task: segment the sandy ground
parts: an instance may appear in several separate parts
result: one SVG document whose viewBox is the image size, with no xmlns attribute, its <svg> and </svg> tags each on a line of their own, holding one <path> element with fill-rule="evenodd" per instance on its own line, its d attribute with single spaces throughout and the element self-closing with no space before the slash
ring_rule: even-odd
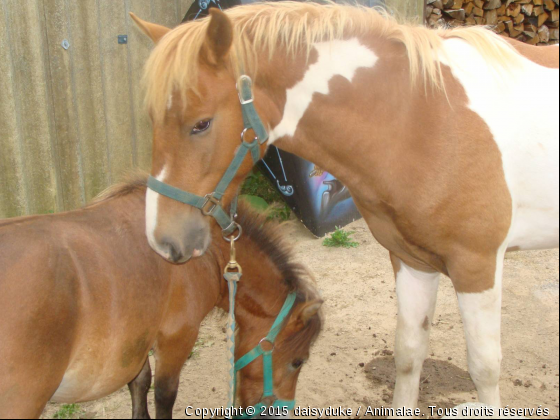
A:
<svg viewBox="0 0 560 420">
<path fill-rule="evenodd" d="M 363 220 L 350 225 L 360 246 L 356 249 L 327 249 L 298 224 L 289 235 L 299 260 L 307 265 L 315 275 L 325 301 L 326 325 L 299 380 L 297 402 L 302 407 L 338 407 L 353 408 L 355 416 L 357 408 L 390 406 L 395 377 L 394 360 L 392 354 L 397 306 L 393 274 L 387 253 L 372 237 Z M 504 286 L 503 321 L 503 366 L 500 386 L 503 403 L 512 407 L 535 408 L 541 405 L 550 409 L 550 419 L 559 417 L 559 252 L 555 250 L 509 254 L 506 263 Z M 476 392 L 467 372 L 466 349 L 456 298 L 449 279 L 442 278 L 436 315 L 432 331 L 430 358 L 425 363 L 421 386 L 420 403 L 427 419 L 431 416 L 428 406 L 449 407 L 475 400 Z M 219 407 L 226 403 L 227 362 L 223 331 L 224 318 L 213 316 L 205 321 L 195 353 L 185 366 L 174 414 L 176 418 L 185 418 L 184 408 L 188 407 Z M 82 418 L 131 418 L 131 405 L 128 390 L 124 389 L 102 400 L 81 405 Z M 61 406 L 50 403 L 43 415 L 51 419 Z M 150 411 L 155 416 L 152 390 L 150 396 Z"/>
</svg>

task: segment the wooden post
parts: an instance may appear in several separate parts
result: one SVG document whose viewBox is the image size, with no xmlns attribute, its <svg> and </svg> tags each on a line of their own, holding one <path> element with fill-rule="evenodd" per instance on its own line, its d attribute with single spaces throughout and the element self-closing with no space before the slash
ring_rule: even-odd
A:
<svg viewBox="0 0 560 420">
<path fill-rule="evenodd" d="M 426 0 L 384 0 L 389 10 L 393 10 L 402 18 L 413 20 L 417 19 L 420 24 L 420 22 L 425 23 Z"/>
</svg>

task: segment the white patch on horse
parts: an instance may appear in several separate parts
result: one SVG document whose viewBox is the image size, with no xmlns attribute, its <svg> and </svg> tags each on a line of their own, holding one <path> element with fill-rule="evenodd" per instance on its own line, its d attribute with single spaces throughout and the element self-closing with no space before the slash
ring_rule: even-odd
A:
<svg viewBox="0 0 560 420">
<path fill-rule="evenodd" d="M 329 80 L 338 75 L 342 76 L 351 82 L 359 68 L 366 67 L 373 67 L 379 58 L 369 49 L 361 44 L 355 37 L 349 40 L 337 40 L 330 42 L 316 43 L 314 47 L 318 54 L 317 62 L 311 65 L 301 81 L 288 90 L 282 120 L 270 133 L 269 144 L 284 136 L 293 136 L 301 119 L 310 105 L 315 93 L 329 95 Z"/>
<path fill-rule="evenodd" d="M 63 403 L 73 403 L 83 401 L 90 401 L 102 398 L 116 391 L 115 385 L 119 386 L 120 382 L 115 382 L 113 375 L 113 368 L 117 362 L 110 360 L 105 360 L 103 365 L 84 363 L 84 355 L 88 354 L 91 350 L 87 350 L 82 347 L 78 349 L 77 357 L 70 363 L 58 388 L 51 399 L 52 402 Z"/>
<path fill-rule="evenodd" d="M 477 389 L 479 401 L 485 404 L 495 407 L 501 407 L 499 383 L 502 357 L 501 344 L 501 322 L 502 286 L 504 259 L 509 239 L 507 239 L 498 251 L 493 289 L 478 293 L 457 293 L 467 344 L 469 372 Z"/>
<path fill-rule="evenodd" d="M 436 303 L 440 274 L 421 272 L 410 267 L 401 261 L 401 267 L 397 274 L 398 320 L 395 348 L 395 358 L 397 369 L 397 377 L 394 395 L 393 408 L 400 408 L 404 407 L 411 408 L 417 407 L 420 377 L 424 361 L 428 355 L 430 326 L 433 320 Z"/>
<path fill-rule="evenodd" d="M 152 248 L 165 257 L 168 253 L 159 250 L 155 236 L 158 220 L 158 207 L 160 194 L 148 188 L 146 194 L 146 234 L 149 243 Z M 167 170 L 164 166 L 160 174 L 155 177 L 158 181 L 164 182 L 167 175 Z"/>
<path fill-rule="evenodd" d="M 168 99 L 167 104 L 167 110 L 170 110 L 172 108 L 173 104 L 173 94 L 171 94 Z"/>
<path fill-rule="evenodd" d="M 560 204 L 559 183 L 559 142 L 560 130 L 559 70 L 547 68 L 520 56 L 519 66 L 510 66 L 509 72 L 498 78 L 491 67 L 472 45 L 458 39 L 444 40 L 444 48 L 449 61 L 442 57 L 442 62 L 449 65 L 454 75 L 463 86 L 470 101 L 469 107 L 486 122 L 501 152 L 505 176 L 513 202 L 512 230 L 508 247 L 518 247 L 522 249 L 536 249 L 555 248 L 559 246 L 559 210 Z M 535 92 L 535 103 L 546 103 L 547 107 L 517 107 L 518 99 L 525 96 L 528 91 Z"/>
<path fill-rule="evenodd" d="M 51 402 L 62 403 L 71 403 L 76 401 L 83 396 L 83 390 L 81 386 L 80 382 L 74 374 L 69 370 L 67 370 L 57 390 L 51 398 Z"/>
</svg>

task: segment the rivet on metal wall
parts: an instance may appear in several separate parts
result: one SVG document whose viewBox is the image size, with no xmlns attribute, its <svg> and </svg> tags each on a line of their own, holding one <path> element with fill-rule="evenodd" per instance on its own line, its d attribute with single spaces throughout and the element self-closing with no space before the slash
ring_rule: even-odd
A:
<svg viewBox="0 0 560 420">
<path fill-rule="evenodd" d="M 127 44 L 128 38 L 128 36 L 126 35 L 118 35 L 118 43 L 121 44 Z"/>
<path fill-rule="evenodd" d="M 69 49 L 70 45 L 69 41 L 65 39 L 64 39 L 61 44 L 64 49 L 67 50 Z"/>
</svg>

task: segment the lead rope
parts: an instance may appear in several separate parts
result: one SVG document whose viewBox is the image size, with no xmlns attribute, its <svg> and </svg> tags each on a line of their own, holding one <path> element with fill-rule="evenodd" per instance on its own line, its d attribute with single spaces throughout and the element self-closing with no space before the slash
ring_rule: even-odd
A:
<svg viewBox="0 0 560 420">
<path fill-rule="evenodd" d="M 228 284 L 229 296 L 229 309 L 227 331 L 228 354 L 230 367 L 229 372 L 228 409 L 232 409 L 235 402 L 236 387 L 235 356 L 235 331 L 236 327 L 235 312 L 235 300 L 237 289 L 237 284 L 241 278 L 242 274 L 242 267 L 237 263 L 236 258 L 235 241 L 233 235 L 230 239 L 230 260 L 224 271 L 224 277 Z"/>
</svg>

